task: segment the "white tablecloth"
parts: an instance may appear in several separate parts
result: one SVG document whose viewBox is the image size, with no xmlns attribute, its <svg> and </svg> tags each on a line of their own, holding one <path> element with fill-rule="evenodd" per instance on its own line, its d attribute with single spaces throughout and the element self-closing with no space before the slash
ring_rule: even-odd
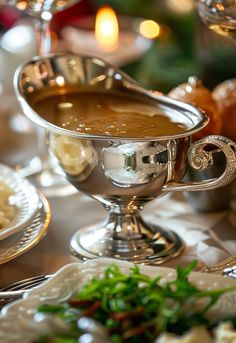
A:
<svg viewBox="0 0 236 343">
<path fill-rule="evenodd" d="M 183 266 L 195 258 L 199 261 L 198 269 L 202 267 L 206 264 L 211 265 L 222 260 L 231 254 L 236 253 L 236 230 L 229 220 L 229 213 L 225 212 L 210 214 L 203 214 L 195 213 L 181 194 L 174 194 L 172 196 L 153 201 L 147 205 L 143 213 L 145 219 L 164 227 L 176 231 L 182 238 L 186 245 L 184 252 L 178 257 L 164 264 L 173 267 L 179 264 Z M 70 254 L 69 241 L 74 232 L 80 228 L 95 223 L 104 219 L 106 214 L 101 205 L 97 202 L 87 197 L 80 193 L 67 197 L 49 198 L 52 216 L 47 235 L 33 248 L 19 257 L 1 266 L 0 267 L 0 286 L 13 281 L 35 275 L 53 273 L 63 265 L 78 260 Z"/>
</svg>

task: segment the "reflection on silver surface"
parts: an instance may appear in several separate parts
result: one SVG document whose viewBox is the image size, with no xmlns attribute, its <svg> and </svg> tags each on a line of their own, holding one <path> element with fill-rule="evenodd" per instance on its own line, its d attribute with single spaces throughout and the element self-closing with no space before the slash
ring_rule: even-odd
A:
<svg viewBox="0 0 236 343">
<path fill-rule="evenodd" d="M 100 256 L 107 256 L 139 263 L 159 264 L 178 255 L 183 250 L 183 244 L 177 235 L 172 232 L 166 232 L 157 226 L 144 223 L 139 214 L 147 202 L 167 191 L 194 191 L 205 190 L 225 185 L 234 179 L 236 170 L 236 145 L 226 138 L 218 136 L 209 136 L 191 145 L 191 135 L 205 126 L 208 120 L 204 114 L 190 105 L 162 96 L 151 93 L 141 88 L 125 74 L 112 66 L 97 58 L 79 56 L 71 54 L 58 54 L 53 55 L 37 57 L 19 68 L 15 77 L 15 85 L 19 101 L 25 114 L 36 123 L 47 130 L 49 137 L 48 142 L 50 151 L 54 155 L 69 181 L 79 190 L 100 201 L 109 212 L 109 217 L 104 223 L 85 228 L 76 233 L 72 239 L 71 244 L 73 252 L 82 259 Z M 121 95 L 130 94 L 140 99 L 153 99 L 158 110 L 167 115 L 174 121 L 184 123 L 187 129 L 179 133 L 167 136 L 130 138 L 82 134 L 55 126 L 38 115 L 31 106 L 31 97 L 35 92 L 50 91 L 65 86 L 79 90 L 86 87 L 95 91 L 117 92 Z M 211 152 L 204 149 L 208 144 L 215 145 L 223 151 L 227 159 L 226 168 L 218 179 L 205 180 L 194 183 L 185 183 L 181 182 L 185 172 L 188 162 L 197 170 L 203 170 L 209 167 L 213 162 Z"/>
<path fill-rule="evenodd" d="M 78 140 L 73 137 L 69 137 L 56 134 L 49 134 L 49 145 L 54 155 L 60 163 L 64 172 L 69 175 L 79 177 L 80 182 L 86 179 L 98 163 L 97 153 L 92 144 L 90 140 Z"/>
<path fill-rule="evenodd" d="M 121 187 L 130 187 L 136 184 L 144 184 L 149 182 L 154 179 L 167 169 L 168 155 L 168 149 L 160 144 L 141 142 L 134 145 L 133 143 L 119 144 L 103 149 L 102 154 L 103 163 L 102 166 L 106 177 L 116 184 Z"/>
</svg>

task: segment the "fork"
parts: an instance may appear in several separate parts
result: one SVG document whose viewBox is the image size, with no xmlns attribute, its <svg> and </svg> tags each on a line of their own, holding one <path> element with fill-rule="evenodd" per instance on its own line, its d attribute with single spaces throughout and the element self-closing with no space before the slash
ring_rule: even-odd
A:
<svg viewBox="0 0 236 343">
<path fill-rule="evenodd" d="M 49 279 L 52 275 L 40 275 L 42 276 L 37 276 L 15 282 L 0 289 L 0 308 L 4 306 L 7 303 L 16 299 L 18 299 L 22 297 L 25 293 L 38 286 Z"/>
<path fill-rule="evenodd" d="M 38 285 L 37 284 L 47 280 L 52 275 L 39 275 L 41 276 L 36 276 L 25 279 L 15 282 L 3 287 L 4 288 L 0 288 L 0 292 L 10 291 L 17 290 L 21 289 L 21 290 L 25 289 L 29 289 L 30 287 L 34 287 L 34 285 Z"/>
</svg>

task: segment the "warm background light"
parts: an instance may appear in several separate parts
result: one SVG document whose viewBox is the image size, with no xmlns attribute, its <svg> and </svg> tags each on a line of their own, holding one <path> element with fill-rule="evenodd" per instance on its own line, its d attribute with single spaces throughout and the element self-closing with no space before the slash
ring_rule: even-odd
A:
<svg viewBox="0 0 236 343">
<path fill-rule="evenodd" d="M 186 14 L 191 12 L 194 8 L 194 1 L 192 0 L 166 0 L 166 4 L 169 9 L 173 12 L 180 14 Z"/>
<path fill-rule="evenodd" d="M 25 54 L 25 50 L 31 45 L 33 39 L 34 40 L 35 39 L 33 30 L 28 26 L 21 25 L 17 25 L 6 32 L 2 38 L 1 43 L 1 47 L 2 45 L 3 49 L 9 52 L 16 54 Z"/>
<path fill-rule="evenodd" d="M 20 10 L 25 10 L 26 9 L 28 5 L 27 1 L 21 1 L 17 3 L 16 7 Z"/>
<path fill-rule="evenodd" d="M 160 26 L 155 21 L 151 20 L 145 20 L 141 22 L 139 29 L 141 34 L 145 37 L 149 39 L 153 39 L 159 36 L 160 32 Z"/>
<path fill-rule="evenodd" d="M 100 8 L 96 16 L 95 29 L 95 35 L 98 43 L 102 45 L 103 47 L 107 49 L 111 49 L 115 47 L 118 41 L 119 35 L 119 29 L 117 17 L 113 9 L 107 6 L 103 6 L 105 7 Z"/>
</svg>

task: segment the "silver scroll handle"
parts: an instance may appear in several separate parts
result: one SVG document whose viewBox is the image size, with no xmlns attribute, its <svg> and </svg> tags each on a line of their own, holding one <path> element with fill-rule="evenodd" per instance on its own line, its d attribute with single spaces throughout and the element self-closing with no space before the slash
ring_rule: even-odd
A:
<svg viewBox="0 0 236 343">
<path fill-rule="evenodd" d="M 190 166 L 199 171 L 205 170 L 209 167 L 214 164 L 213 157 L 211 152 L 203 149 L 208 145 L 213 145 L 220 149 L 225 155 L 226 159 L 226 167 L 224 171 L 220 177 L 208 179 L 197 182 L 169 182 L 161 189 L 164 191 L 204 191 L 216 189 L 226 185 L 230 183 L 236 176 L 236 144 L 228 138 L 222 136 L 212 135 L 197 141 L 190 146 L 188 153 L 188 158 Z"/>
</svg>

